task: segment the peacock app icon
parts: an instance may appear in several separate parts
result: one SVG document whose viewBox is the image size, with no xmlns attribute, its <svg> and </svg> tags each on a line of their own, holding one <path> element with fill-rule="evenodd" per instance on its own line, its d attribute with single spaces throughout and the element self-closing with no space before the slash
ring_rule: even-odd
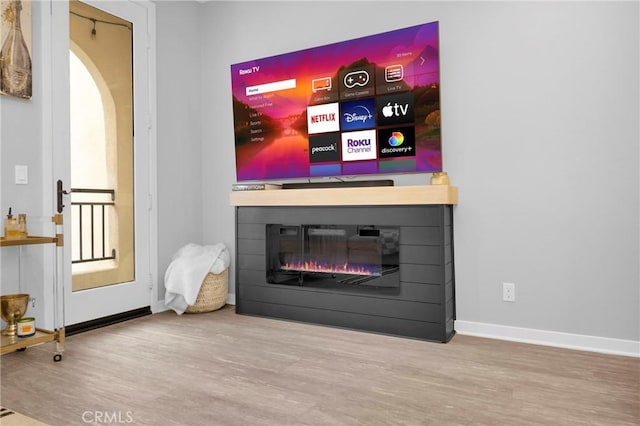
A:
<svg viewBox="0 0 640 426">
<path fill-rule="evenodd" d="M 378 131 L 379 149 L 379 157 L 382 158 L 405 157 L 416 155 L 415 148 L 415 132 L 413 126 L 407 126 L 398 128 L 382 129 Z"/>
<path fill-rule="evenodd" d="M 339 147 L 340 141 L 340 133 L 324 133 L 326 134 L 312 135 L 309 136 L 309 159 L 310 163 L 327 162 L 335 162 L 340 161 L 340 151 Z"/>
</svg>

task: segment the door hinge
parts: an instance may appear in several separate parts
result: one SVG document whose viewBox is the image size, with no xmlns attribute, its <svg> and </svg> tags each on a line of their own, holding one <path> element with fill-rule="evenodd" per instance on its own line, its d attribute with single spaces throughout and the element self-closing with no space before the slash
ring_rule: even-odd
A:
<svg viewBox="0 0 640 426">
<path fill-rule="evenodd" d="M 150 272 L 149 277 L 148 289 L 151 290 L 153 289 L 153 273 L 152 275 Z"/>
</svg>

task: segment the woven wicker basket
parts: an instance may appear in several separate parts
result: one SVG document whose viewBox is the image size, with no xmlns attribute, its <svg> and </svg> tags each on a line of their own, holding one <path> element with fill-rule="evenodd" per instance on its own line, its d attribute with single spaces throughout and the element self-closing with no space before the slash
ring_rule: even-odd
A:
<svg viewBox="0 0 640 426">
<path fill-rule="evenodd" d="M 195 304 L 188 307 L 185 311 L 187 313 L 197 313 L 210 312 L 222 308 L 226 304 L 228 289 L 228 268 L 219 274 L 208 273 L 203 281 L 196 300 Z"/>
</svg>

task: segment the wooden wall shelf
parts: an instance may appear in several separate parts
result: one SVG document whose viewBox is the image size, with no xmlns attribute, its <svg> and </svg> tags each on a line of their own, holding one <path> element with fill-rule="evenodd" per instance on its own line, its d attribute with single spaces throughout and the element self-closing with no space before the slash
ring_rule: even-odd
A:
<svg viewBox="0 0 640 426">
<path fill-rule="evenodd" d="M 391 186 L 369 187 L 331 188 L 303 189 L 286 189 L 243 191 L 232 191 L 230 195 L 230 205 L 235 206 L 352 206 L 359 205 L 363 206 L 372 205 L 431 205 L 435 204 L 446 205 L 458 205 L 458 190 L 456 186 L 442 185 L 425 185 L 423 186 Z"/>
<path fill-rule="evenodd" d="M 31 245 L 34 244 L 42 244 L 57 243 L 57 238 L 55 237 L 31 236 L 25 238 L 15 239 L 7 239 L 3 237 L 0 237 L 0 247 L 9 246 Z"/>
</svg>

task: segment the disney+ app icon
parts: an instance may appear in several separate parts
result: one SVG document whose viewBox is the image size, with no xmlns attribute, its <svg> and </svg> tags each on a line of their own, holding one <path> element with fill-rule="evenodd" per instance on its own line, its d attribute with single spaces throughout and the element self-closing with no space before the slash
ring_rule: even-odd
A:
<svg viewBox="0 0 640 426">
<path fill-rule="evenodd" d="M 340 104 L 340 127 L 342 131 L 347 131 L 365 129 L 369 129 L 375 127 L 375 102 L 373 98 L 344 102 Z"/>
</svg>

